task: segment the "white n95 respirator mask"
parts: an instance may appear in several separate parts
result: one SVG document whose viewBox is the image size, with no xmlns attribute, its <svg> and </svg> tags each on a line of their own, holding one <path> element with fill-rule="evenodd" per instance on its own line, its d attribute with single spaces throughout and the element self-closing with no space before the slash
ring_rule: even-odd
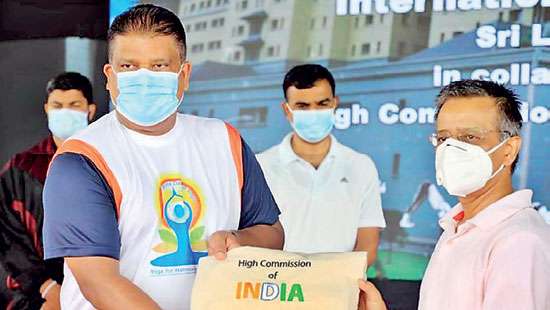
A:
<svg viewBox="0 0 550 310">
<path fill-rule="evenodd" d="M 492 178 L 504 168 L 503 164 L 494 172 L 490 155 L 505 143 L 508 139 L 503 141 L 488 151 L 479 146 L 463 142 L 452 138 L 448 138 L 442 144 L 437 147 L 435 164 L 437 184 L 444 186 L 450 195 L 464 197 L 482 188 Z"/>
</svg>

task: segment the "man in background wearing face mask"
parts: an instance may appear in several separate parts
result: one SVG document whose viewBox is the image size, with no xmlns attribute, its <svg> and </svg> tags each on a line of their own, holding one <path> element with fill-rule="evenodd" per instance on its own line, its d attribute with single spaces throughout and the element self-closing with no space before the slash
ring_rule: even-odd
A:
<svg viewBox="0 0 550 310">
<path fill-rule="evenodd" d="M 45 257 L 65 257 L 65 277 L 62 287 L 61 302 L 63 309 L 189 309 L 191 291 L 199 258 L 209 254 L 223 260 L 228 250 L 244 245 L 281 249 L 284 241 L 283 231 L 278 219 L 279 211 L 253 153 L 234 128 L 222 121 L 176 113 L 189 85 L 191 65 L 186 58 L 186 34 L 180 19 L 169 10 L 150 4 L 144 4 L 133 7 L 115 18 L 108 32 L 109 63 L 104 66 L 107 84 L 115 109 L 75 136 L 66 141 L 51 164 L 44 193 L 45 215 L 44 233 Z"/>
<path fill-rule="evenodd" d="M 514 190 L 512 186 L 512 175 L 520 152 L 522 118 L 520 112 L 521 103 L 513 92 L 498 84 L 489 81 L 465 80 L 452 83 L 442 89 L 437 99 L 436 116 L 436 131 L 431 138 L 436 152 L 435 157 L 436 177 L 438 184 L 444 186 L 451 195 L 458 197 L 459 202 L 439 223 L 444 230 L 432 255 L 421 286 L 419 308 L 423 310 L 504 309 L 550 309 L 550 228 L 532 206 L 531 198 L 533 194 L 531 190 Z M 385 308 L 374 288 L 363 283 L 360 288 L 372 298 L 365 303 L 372 305 L 367 310 L 381 310 Z"/>
<path fill-rule="evenodd" d="M 285 230 L 285 250 L 305 253 L 326 252 L 367 251 L 369 265 L 375 260 L 379 238 L 379 228 L 385 227 L 380 198 L 378 173 L 373 161 L 366 155 L 357 152 L 341 144 L 331 134 L 334 122 L 334 111 L 340 99 L 335 95 L 335 83 L 332 75 L 323 65 L 307 64 L 295 67 L 286 74 L 283 84 L 283 90 L 286 101 L 282 103 L 283 110 L 294 131 L 286 136 L 281 143 L 258 155 L 258 159 L 262 167 L 269 185 L 281 210 L 281 222 Z"/>
<path fill-rule="evenodd" d="M 51 133 L 47 138 L 29 149 L 12 157 L 2 170 L 0 176 L 0 307 L 16 309 L 38 309 L 43 305 L 45 309 L 59 308 L 59 289 L 63 276 L 61 259 L 43 261 L 42 230 L 43 216 L 42 191 L 47 169 L 56 150 L 69 136 L 86 127 L 95 114 L 96 106 L 93 101 L 92 86 L 89 80 L 79 73 L 67 72 L 59 75 L 48 82 L 46 89 L 47 96 L 44 106 L 48 121 L 48 126 Z"/>
</svg>

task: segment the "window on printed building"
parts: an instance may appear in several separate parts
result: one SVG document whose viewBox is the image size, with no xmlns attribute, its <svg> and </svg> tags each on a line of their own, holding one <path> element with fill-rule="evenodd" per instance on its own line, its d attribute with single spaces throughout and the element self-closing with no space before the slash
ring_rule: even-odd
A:
<svg viewBox="0 0 550 310">
<path fill-rule="evenodd" d="M 207 3 L 206 7 L 209 8 L 212 6 L 212 0 L 208 0 Z"/>
<path fill-rule="evenodd" d="M 354 45 L 356 44 L 352 45 L 351 50 L 351 56 L 355 56 L 356 54 L 356 45 Z"/>
<path fill-rule="evenodd" d="M 453 38 L 454 38 L 463 34 L 465 32 L 460 31 L 456 31 L 452 33 Z"/>
<path fill-rule="evenodd" d="M 222 46 L 222 41 L 212 41 L 208 43 L 208 49 L 211 50 L 219 50 Z"/>
<path fill-rule="evenodd" d="M 251 108 L 241 108 L 239 111 L 239 116 L 237 124 L 237 127 L 243 128 L 266 127 L 268 109 L 265 107 L 253 107 Z"/>
<path fill-rule="evenodd" d="M 392 164 L 392 178 L 396 179 L 397 178 L 399 177 L 400 159 L 400 153 L 396 153 L 395 155 L 394 153 Z"/>
<path fill-rule="evenodd" d="M 381 51 L 381 41 L 379 41 L 377 42 L 376 53 L 380 53 Z"/>
<path fill-rule="evenodd" d="M 192 45 L 191 50 L 192 53 L 197 53 L 202 52 L 204 48 L 204 44 L 202 43 L 198 44 L 196 44 Z"/>
<path fill-rule="evenodd" d="M 310 29 L 314 29 L 315 25 L 315 18 L 312 18 L 310 22 Z"/>
<path fill-rule="evenodd" d="M 236 51 L 234 54 L 234 61 L 238 61 L 236 62 L 240 61 L 241 57 L 241 53 L 240 51 Z"/>
<path fill-rule="evenodd" d="M 361 53 L 362 55 L 366 55 L 370 54 L 371 48 L 371 47 L 370 43 L 366 43 L 362 45 L 361 49 Z"/>
<path fill-rule="evenodd" d="M 509 22 L 518 22 L 521 16 L 521 14 L 522 10 L 520 9 L 516 10 L 514 10 L 510 11 L 509 16 Z"/>
<path fill-rule="evenodd" d="M 248 2 L 247 0 L 243 0 L 241 3 L 241 8 L 242 10 L 246 10 L 248 7 Z"/>
<path fill-rule="evenodd" d="M 440 43 L 444 42 L 445 40 L 445 33 L 441 33 L 440 36 Z"/>
<path fill-rule="evenodd" d="M 238 26 L 237 33 L 240 37 L 242 35 L 244 34 L 244 30 L 245 30 L 243 25 L 239 25 L 241 26 Z"/>
<path fill-rule="evenodd" d="M 271 21 L 271 30 L 277 30 L 277 29 L 279 25 L 279 21 L 276 19 L 275 19 Z"/>
<path fill-rule="evenodd" d="M 275 50 L 273 46 L 269 46 L 271 47 L 268 47 L 267 51 L 267 55 L 268 57 L 272 57 L 274 56 Z"/>
<path fill-rule="evenodd" d="M 354 27 L 357 28 L 358 28 L 359 24 L 359 17 L 357 17 L 359 16 L 355 17 L 354 22 Z"/>
<path fill-rule="evenodd" d="M 327 25 L 328 18 L 325 16 L 324 15 L 322 23 L 322 27 L 325 28 Z"/>
<path fill-rule="evenodd" d="M 190 12 L 194 12 L 196 8 L 196 4 L 194 3 L 192 4 L 191 4 L 190 8 Z"/>
<path fill-rule="evenodd" d="M 204 1 L 200 2 L 200 6 L 198 7 L 202 10 L 203 8 L 204 10 L 205 4 Z"/>
<path fill-rule="evenodd" d="M 373 15 L 366 15 L 365 18 L 365 25 L 369 25 L 373 24 Z"/>
<path fill-rule="evenodd" d="M 220 18 L 219 23 L 220 27 L 223 27 L 225 23 L 225 18 Z"/>
</svg>

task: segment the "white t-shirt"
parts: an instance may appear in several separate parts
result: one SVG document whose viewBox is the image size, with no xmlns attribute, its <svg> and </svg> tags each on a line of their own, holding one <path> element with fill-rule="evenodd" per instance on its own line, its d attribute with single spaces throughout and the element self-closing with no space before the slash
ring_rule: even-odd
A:
<svg viewBox="0 0 550 310">
<path fill-rule="evenodd" d="M 382 210 L 378 174 L 375 164 L 367 155 L 361 154 L 341 144 L 332 136 L 331 147 L 326 157 L 317 169 L 295 154 L 291 146 L 292 133 L 284 138 L 281 143 L 256 156 L 281 212 L 280 219 L 285 231 L 285 250 L 304 253 L 325 252 L 338 252 L 353 251 L 356 242 L 357 230 L 364 227 L 386 227 Z"/>
<path fill-rule="evenodd" d="M 175 127 L 162 136 L 146 136 L 127 129 L 117 119 L 113 111 L 64 143 L 61 152 L 83 154 L 100 170 L 113 192 L 118 218 L 118 233 L 120 240 L 119 257 L 120 274 L 130 280 L 165 309 L 188 309 L 198 259 L 207 254 L 206 239 L 213 233 L 219 230 L 238 229 L 241 218 L 241 192 L 236 159 L 232 154 L 240 140 L 238 133 L 221 121 L 178 114 Z M 46 235 L 49 257 L 62 256 L 104 256 L 110 252 L 95 251 L 94 247 L 101 248 L 104 239 L 91 229 L 86 230 L 84 239 L 96 239 L 91 242 L 79 241 L 78 234 L 79 227 L 71 227 L 65 219 L 53 218 L 51 198 L 47 198 L 46 213 Z M 65 277 L 61 292 L 61 304 L 66 309 L 93 309 L 92 305 L 86 301 L 70 269 L 65 266 Z M 85 196 L 82 203 L 71 207 L 86 213 L 94 207 L 87 204 Z M 81 251 L 69 252 L 65 249 L 72 244 L 76 247 L 81 243 L 92 243 L 92 247 L 81 247 Z M 53 244 L 56 239 L 72 239 L 70 243 L 59 241 L 57 246 Z M 99 225 L 96 230 L 106 230 L 109 225 Z M 61 225 L 77 233 L 63 232 Z M 52 189 L 47 189 L 47 197 L 51 197 Z M 67 184 L 68 191 L 72 191 L 71 186 Z M 49 171 L 55 175 L 60 175 L 55 171 Z M 56 160 L 55 165 L 61 164 Z"/>
</svg>

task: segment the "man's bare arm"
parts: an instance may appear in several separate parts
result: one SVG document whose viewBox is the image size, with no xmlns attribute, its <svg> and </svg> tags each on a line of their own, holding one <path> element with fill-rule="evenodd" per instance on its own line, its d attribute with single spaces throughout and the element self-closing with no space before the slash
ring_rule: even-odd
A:
<svg viewBox="0 0 550 310">
<path fill-rule="evenodd" d="M 357 234 L 356 244 L 354 250 L 355 251 L 364 251 L 368 252 L 368 265 L 370 266 L 376 260 L 379 241 L 379 227 L 364 227 L 358 229 Z"/>
<path fill-rule="evenodd" d="M 76 279 L 81 291 L 86 299 L 97 309 L 134 309 L 138 310 L 161 309 L 152 299 L 139 288 L 119 273 L 119 264 L 117 260 L 105 257 L 66 257 L 65 261 Z"/>
</svg>

